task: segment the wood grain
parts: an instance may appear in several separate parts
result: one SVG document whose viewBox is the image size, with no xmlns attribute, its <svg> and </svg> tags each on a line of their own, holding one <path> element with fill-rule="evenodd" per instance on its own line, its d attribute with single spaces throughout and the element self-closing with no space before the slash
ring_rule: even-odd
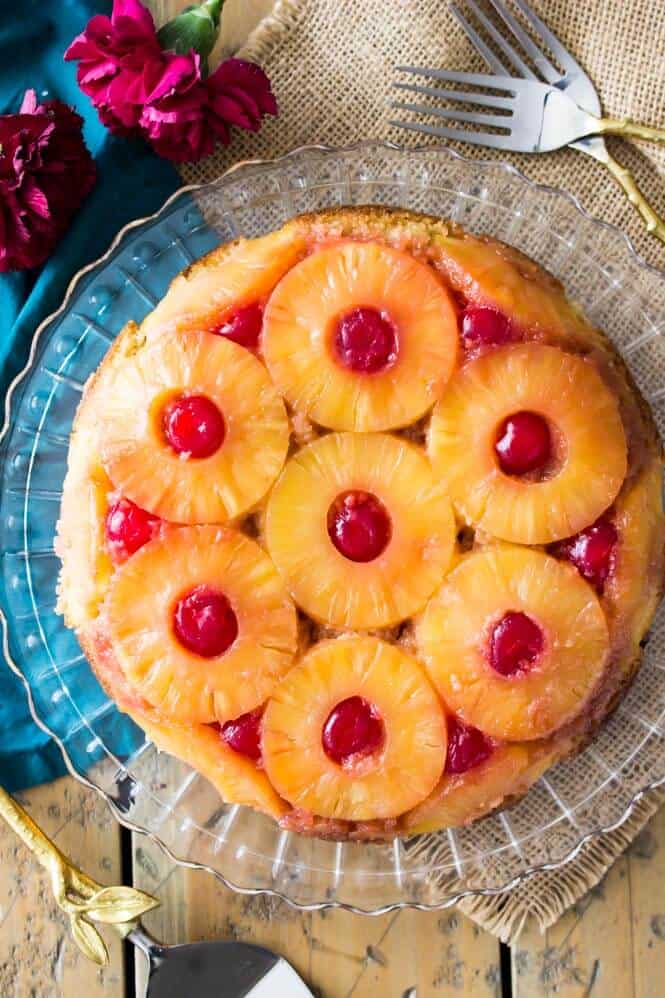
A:
<svg viewBox="0 0 665 998">
<path fill-rule="evenodd" d="M 136 835 L 134 839 L 134 885 L 160 896 L 164 906 L 146 916 L 145 925 L 159 938 L 168 942 L 213 938 L 239 939 L 264 945 L 285 956 L 300 973 L 315 993 L 325 998 L 367 998 L 381 996 L 400 998 L 415 988 L 418 998 L 457 993 L 481 998 L 498 998 L 501 994 L 499 943 L 458 912 L 405 911 L 378 917 L 359 916 L 340 911 L 301 913 L 274 898 L 237 896 L 204 872 L 176 868 L 155 843 Z M 137 965 L 137 995 L 144 995 L 146 968 L 143 959 Z"/>
<path fill-rule="evenodd" d="M 590 995 L 611 996 L 615 998 L 660 998 L 665 992 L 665 810 L 656 815 L 599 884 L 575 905 L 542 937 L 533 926 L 528 928 L 512 951 L 512 985 L 514 998 L 586 998 Z"/>
<path fill-rule="evenodd" d="M 10 829 L 0 824 L 0 995 L 4 998 L 71 998 L 75 996 L 125 998 L 122 942 L 110 931 L 104 931 L 111 961 L 106 968 L 97 968 L 81 954 L 70 938 L 67 921 L 55 904 L 47 876 Z M 104 802 L 95 793 L 80 785 L 70 776 L 16 796 L 41 827 L 76 864 L 102 883 L 117 884 L 121 882 L 120 831 Z"/>
</svg>

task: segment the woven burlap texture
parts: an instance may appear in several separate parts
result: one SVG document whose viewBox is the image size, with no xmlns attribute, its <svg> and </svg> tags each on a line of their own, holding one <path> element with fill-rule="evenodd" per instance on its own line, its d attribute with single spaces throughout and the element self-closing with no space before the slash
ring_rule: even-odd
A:
<svg viewBox="0 0 665 998">
<path fill-rule="evenodd" d="M 389 104 L 401 95 L 391 87 L 398 77 L 395 65 L 429 65 L 471 71 L 487 70 L 442 0 L 278 0 L 272 12 L 258 25 L 240 54 L 261 63 L 270 75 L 280 105 L 280 118 L 266 122 L 259 135 L 236 133 L 232 145 L 200 163 L 182 166 L 182 175 L 189 183 L 213 179 L 237 159 L 278 156 L 300 145 L 315 143 L 342 145 L 364 138 L 386 139 L 412 146 L 428 139 L 390 126 L 389 121 L 396 116 Z M 662 125 L 665 114 L 665 21 L 662 4 L 641 0 L 591 0 L 583 5 L 572 0 L 532 0 L 532 5 L 589 73 L 597 85 L 606 115 Z M 503 155 L 532 179 L 571 191 L 591 214 L 614 223 L 628 233 L 638 251 L 651 263 L 665 268 L 665 247 L 644 231 L 643 223 L 602 166 L 573 149 L 540 156 Z M 665 146 L 612 139 L 608 143 L 614 156 L 632 171 L 638 183 L 658 212 L 665 217 Z M 492 151 L 461 144 L 457 147 L 466 155 L 494 159 Z"/>
<path fill-rule="evenodd" d="M 258 135 L 236 133 L 232 145 L 206 161 L 181 168 L 187 182 L 210 181 L 238 160 L 278 156 L 300 145 L 316 143 L 343 145 L 364 138 L 381 138 L 411 146 L 424 140 L 390 126 L 396 65 L 431 65 L 467 71 L 486 70 L 442 0 L 278 0 L 271 13 L 259 24 L 239 54 L 262 64 L 271 78 L 280 106 L 280 118 L 266 123 Z M 665 22 L 661 4 L 638 0 L 594 0 L 582 5 L 572 0 L 532 0 L 532 5 L 596 81 L 606 114 L 661 125 L 665 114 Z M 598 882 L 655 811 L 660 800 L 654 795 L 640 802 L 628 820 L 614 832 L 586 844 L 575 859 L 558 871 L 538 874 L 504 895 L 466 899 L 459 907 L 478 923 L 507 942 L 514 941 L 529 917 L 534 917 L 542 930 L 555 922 L 562 913 Z M 574 194 L 589 213 L 616 224 L 629 234 L 637 250 L 652 264 L 665 267 L 665 248 L 645 232 L 640 219 L 599 163 L 574 151 L 564 150 L 545 156 L 502 156 L 536 181 L 560 187 Z M 629 168 L 657 211 L 665 216 L 665 147 L 611 140 L 611 152 Z M 465 155 L 492 159 L 492 152 L 459 145 Z"/>
</svg>

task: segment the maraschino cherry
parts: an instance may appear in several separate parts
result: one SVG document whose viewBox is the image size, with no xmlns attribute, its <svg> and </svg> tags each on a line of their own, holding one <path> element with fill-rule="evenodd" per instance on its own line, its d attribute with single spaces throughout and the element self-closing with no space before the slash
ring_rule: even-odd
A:
<svg viewBox="0 0 665 998">
<path fill-rule="evenodd" d="M 490 664 L 495 671 L 506 677 L 514 677 L 524 673 L 533 666 L 542 652 L 544 645 L 543 633 L 540 627 L 533 619 L 523 612 L 509 611 L 493 627 L 490 639 L 489 654 Z"/>
<path fill-rule="evenodd" d="M 245 713 L 234 719 L 226 722 L 220 727 L 221 737 L 235 752 L 245 756 L 255 762 L 259 762 L 262 758 L 261 741 L 261 726 L 263 712 L 261 708 L 250 712 Z"/>
<path fill-rule="evenodd" d="M 106 517 L 105 526 L 107 542 L 111 552 L 116 558 L 125 559 L 135 552 L 150 540 L 154 535 L 160 519 L 138 506 L 130 500 L 124 497 L 111 504 Z"/>
<path fill-rule="evenodd" d="M 323 727 L 322 738 L 323 747 L 329 758 L 340 765 L 344 765 L 354 758 L 370 755 L 382 746 L 385 736 L 384 724 L 376 709 L 366 700 L 359 696 L 353 696 L 338 703 L 330 713 Z"/>
<path fill-rule="evenodd" d="M 216 334 L 223 336 L 251 350 L 255 350 L 258 346 L 262 329 L 263 317 L 263 309 L 259 303 L 253 303 L 238 308 L 232 313 L 218 326 L 211 331 Z"/>
<path fill-rule="evenodd" d="M 383 371 L 395 361 L 398 351 L 398 342 L 396 330 L 389 318 L 373 307 L 357 307 L 343 315 L 337 324 L 333 342 L 336 355 L 342 365 L 353 371 L 366 374 L 373 374 Z"/>
<path fill-rule="evenodd" d="M 510 319 L 497 309 L 489 306 L 470 305 L 462 313 L 461 322 L 462 336 L 464 344 L 467 349 L 474 349 L 489 346 L 497 346 L 506 344 L 514 338 Z"/>
<path fill-rule="evenodd" d="M 209 457 L 217 451 L 224 441 L 226 430 L 223 415 L 213 401 L 204 395 L 191 395 L 177 398 L 166 406 L 162 418 L 163 432 L 167 441 L 176 453 L 188 455 L 193 458 L 200 459 Z"/>
<path fill-rule="evenodd" d="M 451 715 L 447 721 L 448 742 L 445 769 L 446 774 L 459 774 L 478 766 L 492 754 L 494 746 L 491 740 L 479 730 L 473 727 L 465 725 L 462 721 Z"/>
<path fill-rule="evenodd" d="M 601 595 L 605 584 L 612 569 L 618 537 L 617 529 L 607 517 L 602 517 L 593 524 L 574 536 L 552 545 L 550 549 L 551 553 L 574 564 L 582 576 L 593 585 Z"/>
<path fill-rule="evenodd" d="M 223 654 L 234 642 L 238 633 L 238 625 L 236 616 L 227 597 L 222 593 L 206 585 L 199 585 L 180 598 L 174 609 L 173 624 L 176 637 L 186 649 L 204 658 L 211 658 Z"/>
<path fill-rule="evenodd" d="M 334 546 L 345 557 L 354 562 L 368 562 L 374 560 L 384 551 L 390 540 L 392 532 L 390 516 L 382 502 L 373 494 L 360 491 L 349 491 L 338 496 L 330 506 L 327 519 L 328 534 Z"/>
<path fill-rule="evenodd" d="M 536 471 L 542 471 L 550 461 L 551 453 L 551 436 L 547 421 L 537 413 L 526 411 L 519 411 L 506 418 L 499 427 L 495 443 L 495 449 L 501 469 L 505 474 L 519 476 Z"/>
</svg>

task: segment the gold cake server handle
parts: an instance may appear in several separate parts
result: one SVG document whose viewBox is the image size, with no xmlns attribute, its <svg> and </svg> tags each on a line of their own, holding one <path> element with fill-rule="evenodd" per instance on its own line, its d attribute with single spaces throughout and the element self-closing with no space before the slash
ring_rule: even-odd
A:
<svg viewBox="0 0 665 998">
<path fill-rule="evenodd" d="M 99 965 L 108 963 L 108 950 L 94 922 L 109 925 L 124 939 L 136 926 L 141 915 L 159 905 L 157 899 L 133 887 L 121 886 L 103 886 L 78 869 L 49 839 L 17 801 L 0 786 L 0 815 L 15 832 L 48 873 L 56 903 L 69 918 L 71 931 L 75 942 L 84 955 Z"/>
</svg>

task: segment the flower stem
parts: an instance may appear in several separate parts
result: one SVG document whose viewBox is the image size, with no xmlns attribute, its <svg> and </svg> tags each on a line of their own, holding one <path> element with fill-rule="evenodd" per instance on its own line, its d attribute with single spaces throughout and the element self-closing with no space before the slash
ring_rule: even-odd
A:
<svg viewBox="0 0 665 998">
<path fill-rule="evenodd" d="M 220 21 L 222 10 L 225 0 L 204 0 L 200 7 L 207 12 L 213 20 L 216 28 L 218 26 Z"/>
</svg>

